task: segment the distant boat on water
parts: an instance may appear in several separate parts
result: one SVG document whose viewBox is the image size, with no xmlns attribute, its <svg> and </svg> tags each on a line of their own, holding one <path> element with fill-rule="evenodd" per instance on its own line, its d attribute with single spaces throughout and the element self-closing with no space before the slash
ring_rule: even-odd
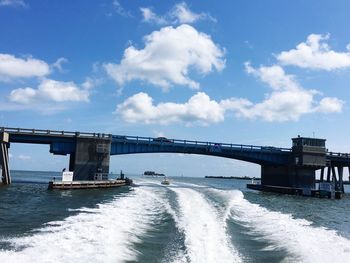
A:
<svg viewBox="0 0 350 263">
<path fill-rule="evenodd" d="M 165 175 L 161 173 L 157 173 L 153 171 L 145 171 L 143 175 L 148 176 L 165 176 Z"/>
<path fill-rule="evenodd" d="M 166 185 L 170 185 L 170 180 L 165 177 L 164 180 L 162 180 L 161 184 Z"/>
</svg>

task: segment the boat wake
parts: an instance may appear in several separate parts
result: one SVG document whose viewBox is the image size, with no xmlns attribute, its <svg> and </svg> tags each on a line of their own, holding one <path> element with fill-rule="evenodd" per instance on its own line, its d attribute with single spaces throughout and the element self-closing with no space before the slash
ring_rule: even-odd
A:
<svg viewBox="0 0 350 263">
<path fill-rule="evenodd" d="M 350 240 L 341 236 L 335 231 L 320 227 L 313 226 L 312 222 L 302 219 L 295 219 L 292 215 L 271 211 L 257 204 L 250 203 L 239 190 L 222 190 L 175 182 L 166 187 L 160 185 L 159 181 L 143 180 L 141 187 L 135 187 L 133 191 L 115 197 L 112 201 L 100 204 L 95 208 L 81 208 L 74 210 L 77 214 L 68 217 L 63 220 L 49 222 L 41 228 L 27 235 L 0 240 L 9 244 L 12 249 L 0 250 L 0 262 L 127 262 L 146 261 L 152 259 L 165 262 L 189 262 L 193 263 L 209 262 L 240 262 L 250 259 L 259 261 L 258 253 L 247 254 L 237 242 L 243 232 L 261 240 L 265 250 L 284 252 L 281 257 L 285 262 L 349 262 L 350 254 Z M 236 236 L 234 230 L 239 225 Z"/>
<path fill-rule="evenodd" d="M 13 250 L 0 250 L 0 262 L 113 262 L 136 261 L 139 252 L 134 249 L 136 243 L 140 243 L 143 235 L 151 228 L 153 223 L 159 215 L 162 210 L 162 205 L 153 198 L 153 193 L 137 187 L 134 191 L 123 196 L 119 196 L 114 200 L 108 203 L 99 204 L 97 208 L 83 208 L 79 209 L 79 214 L 68 217 L 64 220 L 51 222 L 35 233 L 27 236 L 9 239 L 4 241 L 11 243 L 14 248 Z"/>
<path fill-rule="evenodd" d="M 186 188 L 171 188 L 177 194 L 178 206 L 177 226 L 184 232 L 185 240 L 186 252 L 177 258 L 175 262 L 186 262 L 186 260 L 193 263 L 198 262 L 242 262 L 239 254 L 231 244 L 230 239 L 226 231 L 226 227 L 219 218 L 219 213 L 211 203 L 200 193 L 194 190 Z"/>
<path fill-rule="evenodd" d="M 318 227 L 312 226 L 312 222 L 302 219 L 295 219 L 292 215 L 271 211 L 259 205 L 251 203 L 245 199 L 242 192 L 233 190 L 229 191 L 211 190 L 226 199 L 227 210 L 226 217 L 237 222 L 247 227 L 252 234 L 258 235 L 274 244 L 275 245 L 265 248 L 270 250 L 281 249 L 288 251 L 290 255 L 286 256 L 285 261 L 288 262 L 344 262 L 349 262 L 350 254 L 350 240 L 338 235 L 336 231 L 327 229 L 322 227 Z"/>
</svg>

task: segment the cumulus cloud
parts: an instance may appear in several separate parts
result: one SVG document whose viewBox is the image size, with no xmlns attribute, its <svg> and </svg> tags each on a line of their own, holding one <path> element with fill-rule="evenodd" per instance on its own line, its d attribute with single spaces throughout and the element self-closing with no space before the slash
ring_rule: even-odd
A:
<svg viewBox="0 0 350 263">
<path fill-rule="evenodd" d="M 174 102 L 160 103 L 155 105 L 152 98 L 147 94 L 142 92 L 134 95 L 125 100 L 122 104 L 118 105 L 115 113 L 119 114 L 125 121 L 133 123 L 138 122 L 149 124 L 155 123 L 166 124 L 175 123 L 198 124 L 206 125 L 207 124 L 220 122 L 224 120 L 224 113 L 225 111 L 219 103 L 209 98 L 209 96 L 202 92 L 199 92 L 193 96 L 185 103 L 172 103 Z"/>
<path fill-rule="evenodd" d="M 350 49 L 348 44 L 347 48 L 347 52 L 337 52 L 331 49 L 329 45 L 325 41 L 329 39 L 329 35 L 310 34 L 307 38 L 306 42 L 303 42 L 297 45 L 295 49 L 292 49 L 288 51 L 284 51 L 277 55 L 277 58 L 280 63 L 284 65 L 290 65 L 316 70 L 325 70 L 330 71 L 338 69 L 350 67 Z"/>
<path fill-rule="evenodd" d="M 22 0 L 0 0 L 0 6 L 15 7 L 27 7 L 27 4 Z"/>
<path fill-rule="evenodd" d="M 317 102 L 314 97 L 320 93 L 315 90 L 308 90 L 303 88 L 297 81 L 293 75 L 286 74 L 282 67 L 276 65 L 268 67 L 262 66 L 256 69 L 251 66 L 249 62 L 245 63 L 246 72 L 253 75 L 258 78 L 263 82 L 267 84 L 273 89 L 272 93 L 268 94 L 262 102 L 238 108 L 235 105 L 236 115 L 252 119 L 255 118 L 261 118 L 267 121 L 279 121 L 298 120 L 302 115 L 317 112 L 328 113 L 341 112 L 344 102 L 340 99 L 328 97 L 323 98 L 320 102 Z M 230 108 L 229 103 L 228 104 L 227 108 Z"/>
<path fill-rule="evenodd" d="M 43 79 L 39 85 L 36 89 L 28 87 L 16 89 L 12 90 L 9 96 L 9 100 L 15 103 L 27 105 L 33 105 L 42 103 L 46 103 L 75 102 L 85 102 L 89 101 L 89 91 L 86 89 L 82 89 L 78 87 L 75 83 L 71 82 L 64 82 L 48 79 Z"/>
<path fill-rule="evenodd" d="M 324 113 L 333 112 L 340 112 L 342 111 L 342 107 L 344 103 L 343 101 L 337 98 L 326 97 L 321 100 L 318 107 L 317 106 L 316 111 Z"/>
<path fill-rule="evenodd" d="M 45 62 L 31 57 L 23 58 L 18 58 L 12 55 L 6 54 L 0 54 L 0 81 L 6 81 L 17 78 L 41 77 L 45 76 L 50 73 L 50 69 L 49 65 Z"/>
<path fill-rule="evenodd" d="M 196 13 L 190 10 L 188 6 L 185 2 L 182 2 L 177 4 L 169 11 L 164 15 L 158 15 L 153 12 L 152 8 L 148 7 L 144 7 L 140 8 L 142 13 L 144 22 L 153 23 L 160 25 L 171 24 L 185 24 L 183 23 L 189 24 L 194 23 L 200 20 L 210 20 L 215 22 L 216 20 L 211 16 L 207 13 Z"/>
<path fill-rule="evenodd" d="M 175 28 L 171 27 L 165 27 L 158 31 L 154 31 L 149 35 L 145 36 L 145 47 L 142 49 L 138 49 L 133 46 L 128 47 L 124 52 L 124 56 L 119 64 L 107 63 L 104 67 L 110 77 L 112 77 L 120 86 L 132 80 L 141 80 L 163 88 L 167 89 L 173 85 L 182 85 L 196 89 L 200 87 L 199 83 L 189 78 L 188 74 L 190 70 L 195 70 L 204 76 L 214 70 L 220 71 L 225 67 L 224 50 L 214 43 L 211 38 L 207 35 L 198 31 L 189 25 L 182 25 Z"/>
<path fill-rule="evenodd" d="M 246 71 L 255 76 L 268 85 L 272 89 L 271 93 L 267 94 L 263 101 L 256 103 L 244 98 L 230 98 L 219 101 L 212 100 L 206 93 L 199 92 L 193 96 L 185 103 L 178 103 L 168 102 L 155 104 L 150 96 L 143 92 L 133 95 L 117 106 L 116 112 L 125 122 L 151 124 L 155 123 L 160 124 L 183 123 L 187 125 L 207 125 L 224 121 L 226 113 L 231 112 L 238 118 L 253 119 L 258 119 L 270 122 L 295 121 L 305 114 L 318 113 L 334 113 L 341 112 L 344 102 L 340 99 L 329 97 L 325 97 L 318 101 L 314 97 L 321 94 L 314 90 L 307 90 L 300 86 L 294 76 L 286 74 L 280 66 L 254 68 L 248 63 L 246 63 Z"/>
</svg>

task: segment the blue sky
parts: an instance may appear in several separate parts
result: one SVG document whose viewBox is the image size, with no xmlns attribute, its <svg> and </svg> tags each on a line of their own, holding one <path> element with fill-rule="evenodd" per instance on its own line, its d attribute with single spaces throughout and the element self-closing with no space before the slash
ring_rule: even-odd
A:
<svg viewBox="0 0 350 263">
<path fill-rule="evenodd" d="M 298 135 L 326 138 L 328 148 L 335 151 L 350 151 L 348 136 L 349 125 L 350 35 L 348 30 L 350 1 L 280 1 L 275 0 L 257 1 L 220 1 L 220 5 L 212 1 L 54 1 L 0 0 L 0 126 L 87 131 L 146 136 L 165 136 L 171 138 L 290 147 L 290 137 Z M 114 156 L 111 160 L 111 172 L 121 169 L 131 173 L 140 173 L 145 170 L 154 170 L 172 175 L 202 176 L 207 175 L 259 175 L 259 167 L 245 163 L 226 159 L 173 154 L 150 154 L 152 155 Z M 15 169 L 60 170 L 68 164 L 67 157 L 49 155 L 47 146 L 19 145 L 12 144 L 11 149 L 11 167 Z"/>
</svg>

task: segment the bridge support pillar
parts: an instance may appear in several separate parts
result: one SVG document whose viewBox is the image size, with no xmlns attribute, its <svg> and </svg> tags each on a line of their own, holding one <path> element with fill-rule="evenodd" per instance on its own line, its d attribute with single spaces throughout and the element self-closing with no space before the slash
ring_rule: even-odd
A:
<svg viewBox="0 0 350 263">
<path fill-rule="evenodd" d="M 338 173 L 339 179 L 338 177 L 339 181 L 339 188 L 341 189 L 338 189 L 344 193 L 343 177 L 343 167 L 338 166 L 337 169 L 338 169 Z"/>
<path fill-rule="evenodd" d="M 100 180 L 107 177 L 108 179 L 110 157 L 111 139 L 109 138 L 81 138 L 77 137 L 76 142 L 76 146 L 75 153 L 70 155 L 70 163 L 69 168 L 74 171 L 73 181 L 82 180 L 95 180 L 97 175 Z"/>
<path fill-rule="evenodd" d="M 74 171 L 75 165 L 75 153 L 71 153 L 69 159 L 69 171 Z"/>
<path fill-rule="evenodd" d="M 323 182 L 324 180 L 324 173 L 325 169 L 323 166 L 321 169 L 320 177 L 320 181 Z"/>
<path fill-rule="evenodd" d="M 330 182 L 331 178 L 330 180 L 331 174 L 331 166 L 329 165 L 327 165 L 327 182 Z"/>
<path fill-rule="evenodd" d="M 278 166 L 268 165 L 261 165 L 261 184 L 264 186 L 291 187 L 289 188 L 302 188 L 311 189 L 315 188 L 315 168 L 302 166 L 295 166 L 289 165 L 291 166 L 283 165 Z"/>
<path fill-rule="evenodd" d="M 332 182 L 337 183 L 337 178 L 335 168 L 334 166 L 331 167 L 332 175 Z"/>
<path fill-rule="evenodd" d="M 9 167 L 9 157 L 8 153 L 9 143 L 9 134 L 5 132 L 1 133 L 0 134 L 0 163 L 2 174 L 2 183 L 5 184 L 11 184 L 11 179 Z"/>
</svg>

